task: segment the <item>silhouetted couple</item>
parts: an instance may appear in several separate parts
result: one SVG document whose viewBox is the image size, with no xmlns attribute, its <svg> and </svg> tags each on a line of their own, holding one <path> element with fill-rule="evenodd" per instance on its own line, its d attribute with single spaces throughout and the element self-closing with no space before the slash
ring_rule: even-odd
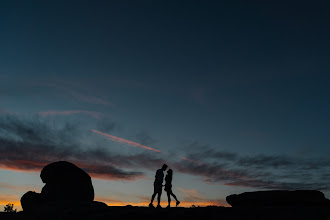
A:
<svg viewBox="0 0 330 220">
<path fill-rule="evenodd" d="M 156 195 L 158 194 L 157 200 L 158 198 L 158 203 L 157 208 L 161 208 L 160 203 L 160 202 L 162 191 L 164 175 L 164 171 L 166 170 L 168 166 L 165 163 L 160 170 L 159 168 L 156 172 L 154 184 L 154 192 L 151 198 L 151 202 L 149 205 L 149 207 L 154 207 L 153 205 L 153 201 Z M 165 186 L 164 190 L 167 192 L 168 200 L 168 204 L 167 208 L 170 208 L 170 204 L 171 200 L 170 195 L 171 197 L 171 194 L 176 201 L 176 206 L 179 205 L 180 201 L 177 198 L 172 191 L 172 181 L 173 173 L 172 169 L 169 169 L 165 178 Z"/>
</svg>

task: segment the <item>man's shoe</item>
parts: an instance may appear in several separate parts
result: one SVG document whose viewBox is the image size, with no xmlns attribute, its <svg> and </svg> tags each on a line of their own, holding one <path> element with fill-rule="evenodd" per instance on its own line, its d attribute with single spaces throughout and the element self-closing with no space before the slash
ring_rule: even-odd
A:
<svg viewBox="0 0 330 220">
<path fill-rule="evenodd" d="M 156 208 L 163 208 L 159 205 L 158 204 Z"/>
<path fill-rule="evenodd" d="M 176 204 L 177 207 L 180 203 L 180 201 L 177 201 Z"/>
<path fill-rule="evenodd" d="M 150 208 L 155 208 L 151 202 L 149 205 Z"/>
</svg>

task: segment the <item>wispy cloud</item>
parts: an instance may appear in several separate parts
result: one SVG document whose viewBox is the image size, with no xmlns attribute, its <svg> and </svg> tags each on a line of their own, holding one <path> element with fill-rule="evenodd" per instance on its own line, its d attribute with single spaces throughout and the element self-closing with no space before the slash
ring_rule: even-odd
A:
<svg viewBox="0 0 330 220">
<path fill-rule="evenodd" d="M 92 129 L 91 130 L 92 132 L 102 135 L 108 138 L 113 141 L 120 143 L 123 143 L 130 146 L 139 147 L 149 150 L 157 152 L 160 152 L 160 150 L 155 149 L 138 143 L 128 140 L 121 138 L 108 134 Z"/>
<path fill-rule="evenodd" d="M 82 137 L 80 128 L 76 125 L 71 123 L 65 123 L 60 126 L 51 126 L 52 123 L 47 123 L 38 117 L 26 119 L 13 115 L 9 115 L 0 119 L 0 168 L 25 171 L 40 171 L 45 165 L 58 160 L 67 160 L 76 164 L 84 169 L 93 177 L 114 180 L 134 180 L 140 178 L 145 178 L 143 170 L 149 170 L 154 171 L 164 163 L 177 172 L 200 177 L 202 181 L 232 186 L 249 187 L 256 189 L 303 189 L 330 190 L 330 159 L 326 157 L 322 158 L 301 158 L 284 155 L 265 155 L 243 156 L 233 152 L 219 151 L 204 146 L 200 147 L 187 147 L 187 153 L 180 158 L 175 155 L 167 155 L 147 146 L 95 130 L 93 132 L 109 138 L 114 141 L 149 150 L 135 154 L 116 154 L 96 145 L 90 148 L 80 141 Z M 91 133 L 89 129 L 83 134 Z"/>
<path fill-rule="evenodd" d="M 103 150 L 101 153 L 96 149 L 84 149 L 80 147 L 78 141 L 79 137 L 77 129 L 74 124 L 65 124 L 58 128 L 54 128 L 48 125 L 39 119 L 26 120 L 20 119 L 15 116 L 10 116 L 0 119 L 0 151 L 3 152 L 0 156 L 0 168 L 5 169 L 25 171 L 39 171 L 46 165 L 52 162 L 60 160 L 67 160 L 76 164 L 87 171 L 90 175 L 98 178 L 111 179 L 133 180 L 144 176 L 142 172 L 125 170 L 120 165 L 123 163 L 116 158 L 121 158 Z M 123 155 L 121 159 L 126 159 Z"/>
<path fill-rule="evenodd" d="M 274 155 L 270 156 L 266 155 L 242 156 L 234 153 L 214 150 L 206 148 L 204 145 L 202 149 L 195 148 L 195 152 L 190 153 L 186 156 L 189 160 L 180 161 L 174 164 L 177 170 L 183 173 L 188 173 L 192 175 L 201 176 L 205 182 L 219 183 L 232 186 L 249 187 L 263 189 L 286 189 L 288 190 L 301 189 L 330 190 L 330 175 L 328 174 L 330 170 L 330 158 L 311 158 L 307 159 L 294 157 L 286 155 Z M 199 160 L 200 164 L 194 162 Z"/>
<path fill-rule="evenodd" d="M 102 113 L 94 111 L 80 110 L 67 110 L 63 111 L 51 110 L 47 110 L 49 111 L 44 111 L 38 113 L 43 116 L 48 116 L 65 115 L 83 114 L 91 115 L 89 116 L 91 116 L 97 119 L 100 119 L 103 115 Z"/>
</svg>

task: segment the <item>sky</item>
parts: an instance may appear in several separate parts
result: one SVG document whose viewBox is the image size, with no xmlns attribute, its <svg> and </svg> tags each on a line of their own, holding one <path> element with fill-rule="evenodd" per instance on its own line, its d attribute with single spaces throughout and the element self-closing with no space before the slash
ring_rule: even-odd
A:
<svg viewBox="0 0 330 220">
<path fill-rule="evenodd" d="M 330 77 L 330 2 L 324 1 L 147 1 L 15 1 L 0 2 L 0 208 L 11 202 L 20 210 L 20 197 L 29 190 L 39 192 L 44 185 L 39 176 L 43 166 L 56 161 L 64 160 L 74 163 L 91 175 L 97 200 L 112 205 L 148 205 L 152 193 L 155 172 L 166 162 L 173 171 L 173 191 L 185 207 L 214 205 L 229 206 L 225 200 L 226 196 L 250 191 L 311 189 L 321 191 L 330 199 L 330 91 L 329 87 Z M 162 205 L 167 206 L 167 198 L 163 193 Z"/>
</svg>

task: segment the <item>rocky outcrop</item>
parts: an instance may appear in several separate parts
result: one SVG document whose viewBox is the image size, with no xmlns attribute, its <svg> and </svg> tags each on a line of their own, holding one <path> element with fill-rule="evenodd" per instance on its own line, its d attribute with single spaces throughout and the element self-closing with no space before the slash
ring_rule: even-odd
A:
<svg viewBox="0 0 330 220">
<path fill-rule="evenodd" d="M 65 161 L 58 161 L 45 166 L 41 172 L 40 177 L 45 184 L 40 193 L 32 192 L 30 191 L 24 194 L 21 199 L 21 204 L 24 211 L 36 212 L 42 210 L 46 211 L 62 209 L 69 207 L 73 207 L 95 205 L 99 205 L 100 203 L 93 203 L 94 197 L 94 190 L 90 176 L 84 171 L 72 163 Z"/>
<path fill-rule="evenodd" d="M 271 191 L 266 191 L 246 192 L 238 195 L 234 194 L 226 197 L 226 201 L 233 207 L 252 206 L 330 206 L 330 200 L 326 199 L 323 193 L 319 191 L 313 190 L 298 190 L 294 191 L 276 190 Z"/>
<path fill-rule="evenodd" d="M 47 184 L 42 188 L 41 195 L 44 199 L 49 201 L 66 200 L 92 201 L 94 200 L 94 191 L 90 176 L 84 171 L 75 165 L 69 162 L 65 161 L 58 161 L 45 166 L 41 172 L 40 176 L 43 182 Z"/>
</svg>

